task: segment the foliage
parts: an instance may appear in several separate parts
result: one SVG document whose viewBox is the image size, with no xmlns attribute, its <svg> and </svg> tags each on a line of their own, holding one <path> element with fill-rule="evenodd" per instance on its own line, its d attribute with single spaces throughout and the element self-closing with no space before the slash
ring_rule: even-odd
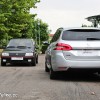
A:
<svg viewBox="0 0 100 100">
<path fill-rule="evenodd" d="M 32 28 L 32 18 L 33 16 L 29 14 L 29 11 L 31 7 L 32 7 L 36 8 L 35 4 L 40 1 L 36 0 L 17 0 L 19 1 L 13 0 L 1 0 L 0 3 L 0 40 L 3 39 L 5 39 L 5 35 L 10 37 L 11 38 L 17 38 L 22 37 L 23 33 L 24 35 L 25 33 L 26 37 L 31 37 L 32 31 L 31 32 Z"/>
<path fill-rule="evenodd" d="M 48 39 L 48 25 L 45 23 L 41 21 L 43 20 L 36 19 L 35 21 L 35 18 L 36 14 L 30 14 L 29 12 L 31 7 L 36 8 L 35 4 L 41 1 L 37 0 L 16 0 L 18 1 L 14 0 L 1 0 L 0 3 L 0 40 L 1 40 L 0 42 L 5 44 L 7 43 L 9 39 L 14 38 L 32 38 L 36 40 L 39 45 L 39 33 L 40 35 L 40 42 L 44 41 Z M 39 21 L 40 23 L 38 26 Z"/>
<path fill-rule="evenodd" d="M 93 27 L 93 25 L 90 25 L 82 24 L 81 28 L 82 27 Z"/>
<path fill-rule="evenodd" d="M 42 22 L 42 20 L 38 19 L 36 19 L 33 23 L 34 28 L 33 29 L 33 36 L 35 40 L 39 42 L 39 35 L 40 37 L 41 44 L 43 43 L 41 42 L 48 40 L 49 36 L 48 37 L 49 32 L 48 31 L 48 27 L 47 23 Z M 38 42 L 38 44 L 39 44 L 39 43 Z"/>
</svg>

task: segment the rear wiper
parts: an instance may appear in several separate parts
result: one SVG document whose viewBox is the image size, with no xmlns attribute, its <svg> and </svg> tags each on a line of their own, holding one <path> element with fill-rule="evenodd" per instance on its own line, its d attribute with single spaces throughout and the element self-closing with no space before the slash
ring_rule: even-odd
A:
<svg viewBox="0 0 100 100">
<path fill-rule="evenodd" d="M 87 40 L 100 40 L 100 38 L 87 38 Z"/>
</svg>

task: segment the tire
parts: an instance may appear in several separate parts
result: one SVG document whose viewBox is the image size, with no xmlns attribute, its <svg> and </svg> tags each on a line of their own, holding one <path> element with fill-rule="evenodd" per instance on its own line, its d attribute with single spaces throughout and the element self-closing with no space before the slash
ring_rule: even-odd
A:
<svg viewBox="0 0 100 100">
<path fill-rule="evenodd" d="M 96 73 L 100 74 L 100 71 L 99 71 Z"/>
<path fill-rule="evenodd" d="M 57 75 L 56 77 L 56 73 L 57 72 L 53 71 L 52 67 L 50 70 L 50 79 L 54 79 L 52 80 L 56 79 Z"/>
<path fill-rule="evenodd" d="M 36 58 L 34 58 L 31 64 L 32 66 L 36 66 Z"/>
<path fill-rule="evenodd" d="M 46 61 L 45 63 L 45 72 L 49 72 L 50 71 L 46 64 Z"/>
<path fill-rule="evenodd" d="M 38 65 L 38 57 L 37 55 L 36 62 Z"/>
<path fill-rule="evenodd" d="M 6 63 L 1 61 L 1 66 L 6 66 Z"/>
</svg>

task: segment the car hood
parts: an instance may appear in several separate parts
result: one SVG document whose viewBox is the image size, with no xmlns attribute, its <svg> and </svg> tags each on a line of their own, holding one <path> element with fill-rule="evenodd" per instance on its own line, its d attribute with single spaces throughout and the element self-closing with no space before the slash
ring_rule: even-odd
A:
<svg viewBox="0 0 100 100">
<path fill-rule="evenodd" d="M 26 49 L 13 48 L 8 48 L 6 49 L 2 52 L 11 53 L 29 53 L 33 52 L 33 50 L 28 48 Z"/>
</svg>

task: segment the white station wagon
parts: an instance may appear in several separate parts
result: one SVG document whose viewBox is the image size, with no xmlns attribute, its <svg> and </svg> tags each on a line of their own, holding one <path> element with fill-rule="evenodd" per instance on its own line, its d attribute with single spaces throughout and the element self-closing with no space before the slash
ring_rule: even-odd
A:
<svg viewBox="0 0 100 100">
<path fill-rule="evenodd" d="M 79 69 L 94 73 L 95 72 L 100 72 L 100 29 L 98 28 L 86 28 L 80 27 L 82 28 L 59 28 L 54 35 L 45 53 L 46 53 L 45 60 L 45 71 L 48 72 L 50 71 L 50 79 L 54 79 L 56 76 L 56 72 L 61 71 L 66 71 L 70 69 Z"/>
</svg>

